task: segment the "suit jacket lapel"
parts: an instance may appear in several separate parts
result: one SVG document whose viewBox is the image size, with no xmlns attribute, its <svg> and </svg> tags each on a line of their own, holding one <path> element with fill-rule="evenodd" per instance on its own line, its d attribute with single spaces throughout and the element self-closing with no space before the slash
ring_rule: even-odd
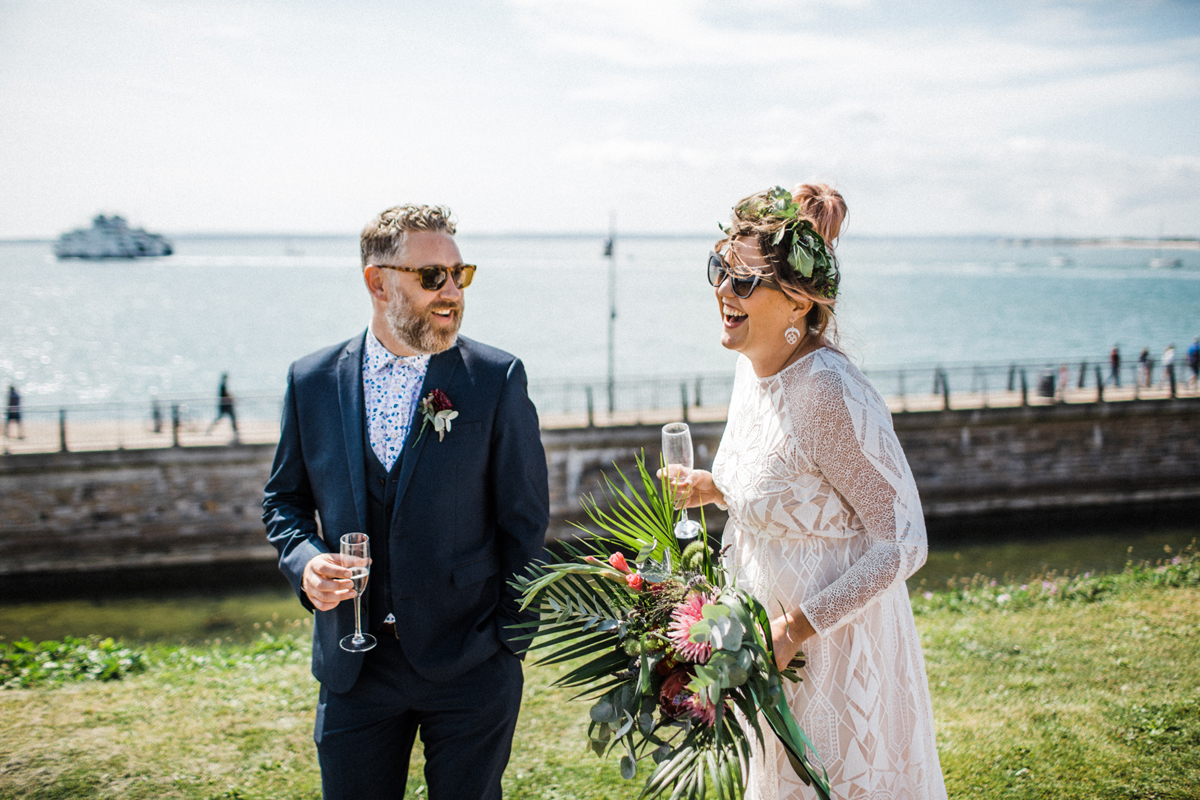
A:
<svg viewBox="0 0 1200 800">
<path fill-rule="evenodd" d="M 366 470 L 364 444 L 364 397 L 362 381 L 362 355 L 365 334 L 346 347 L 338 361 L 338 391 L 340 411 L 352 493 L 359 523 L 358 530 L 365 531 L 367 522 Z"/>
<path fill-rule="evenodd" d="M 398 511 L 417 462 L 423 449 L 430 438 L 437 438 L 431 426 L 426 426 L 422 435 L 423 416 L 418 408 L 409 431 L 402 456 L 401 470 L 395 502 L 395 511 Z M 462 359 L 458 344 L 447 350 L 432 356 L 424 379 L 419 397 L 423 399 L 436 388 L 445 391 Z"/>
</svg>

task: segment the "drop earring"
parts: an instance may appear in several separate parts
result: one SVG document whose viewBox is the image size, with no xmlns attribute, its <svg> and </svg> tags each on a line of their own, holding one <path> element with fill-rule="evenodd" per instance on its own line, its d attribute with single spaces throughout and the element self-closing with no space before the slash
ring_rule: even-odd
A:
<svg viewBox="0 0 1200 800">
<path fill-rule="evenodd" d="M 793 325 L 784 331 L 784 335 L 786 342 L 790 345 L 794 345 L 801 339 L 801 332 Z"/>
</svg>

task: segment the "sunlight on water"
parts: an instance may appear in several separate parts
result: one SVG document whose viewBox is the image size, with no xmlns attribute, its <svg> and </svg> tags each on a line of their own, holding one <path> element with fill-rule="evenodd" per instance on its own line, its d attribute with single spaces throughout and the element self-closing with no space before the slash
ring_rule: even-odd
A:
<svg viewBox="0 0 1200 800">
<path fill-rule="evenodd" d="M 175 257 L 135 262 L 55 262 L 48 243 L 0 243 L 0 384 L 15 380 L 28 405 L 146 399 L 153 393 L 213 393 L 222 372 L 229 371 L 235 394 L 279 393 L 292 359 L 362 332 L 369 314 L 354 238 L 179 238 Z M 1057 249 L 1009 247 L 987 239 L 847 239 L 840 248 L 844 279 L 838 319 L 846 350 L 866 367 L 1104 355 L 1118 342 L 1128 362 L 1145 345 L 1157 356 L 1170 341 L 1182 350 L 1200 330 L 1200 252 L 1182 251 L 1183 269 L 1151 270 L 1152 250 L 1073 248 L 1071 266 L 1051 267 Z M 463 333 L 522 356 L 532 381 L 603 377 L 606 369 L 608 267 L 600 237 L 463 237 L 459 240 L 465 259 L 481 265 L 468 297 Z M 704 238 L 643 238 L 618 241 L 616 364 L 617 378 L 667 373 L 712 373 L 730 370 L 734 357 L 720 347 L 718 311 L 703 270 L 712 241 Z"/>
</svg>

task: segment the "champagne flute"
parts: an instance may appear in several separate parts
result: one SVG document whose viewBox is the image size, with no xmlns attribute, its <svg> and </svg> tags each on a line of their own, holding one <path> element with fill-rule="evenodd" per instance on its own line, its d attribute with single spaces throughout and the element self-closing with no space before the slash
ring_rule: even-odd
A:
<svg viewBox="0 0 1200 800">
<path fill-rule="evenodd" d="M 694 468 L 693 447 L 689 427 L 686 423 L 678 422 L 665 425 L 662 429 L 662 448 L 663 458 L 666 465 L 668 478 L 676 488 L 675 497 L 675 507 L 681 510 L 681 517 L 673 529 L 678 540 L 693 540 L 700 534 L 700 523 L 690 519 L 685 505 L 686 495 L 678 491 L 678 482 L 687 478 Z"/>
<path fill-rule="evenodd" d="M 366 534 L 357 532 L 344 534 L 340 540 L 340 563 L 349 570 L 354 589 L 355 633 L 341 639 L 339 643 L 341 648 L 350 652 L 365 652 L 375 647 L 377 642 L 374 636 L 362 633 L 361 616 L 361 597 L 367 585 L 370 571 L 370 558 L 369 539 Z"/>
</svg>

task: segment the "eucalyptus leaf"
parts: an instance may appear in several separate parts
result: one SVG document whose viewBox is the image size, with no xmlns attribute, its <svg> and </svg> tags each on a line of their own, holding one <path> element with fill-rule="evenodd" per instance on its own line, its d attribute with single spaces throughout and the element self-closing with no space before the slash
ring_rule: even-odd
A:
<svg viewBox="0 0 1200 800">
<path fill-rule="evenodd" d="M 652 568 L 639 570 L 639 573 L 647 583 L 661 583 L 667 580 L 671 577 L 668 573 L 659 569 Z"/>
<path fill-rule="evenodd" d="M 728 667 L 726 684 L 731 688 L 739 687 L 745 684 L 749 677 L 748 671 L 735 663 Z"/>
<path fill-rule="evenodd" d="M 618 721 L 619 717 L 609 697 L 605 696 L 592 706 L 589 712 L 590 718 L 596 722 L 601 723 L 614 723 Z"/>
<path fill-rule="evenodd" d="M 688 641 L 694 643 L 709 643 L 712 630 L 712 625 L 708 622 L 702 620 L 696 622 L 689 628 Z"/>
<path fill-rule="evenodd" d="M 635 777 L 637 769 L 636 766 L 636 761 L 625 754 L 620 761 L 620 773 L 624 779 L 629 780 Z"/>
</svg>

